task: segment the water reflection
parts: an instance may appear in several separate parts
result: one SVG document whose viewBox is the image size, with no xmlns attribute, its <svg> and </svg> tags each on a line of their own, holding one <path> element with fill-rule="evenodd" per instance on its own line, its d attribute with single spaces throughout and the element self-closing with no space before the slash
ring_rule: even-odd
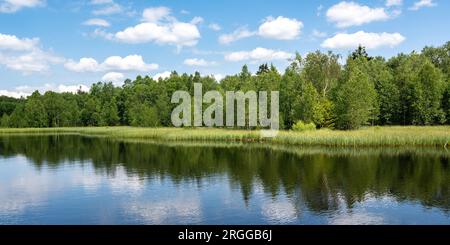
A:
<svg viewBox="0 0 450 245">
<path fill-rule="evenodd" d="M 342 149 L 267 147 L 258 145 L 236 146 L 165 145 L 139 142 L 128 142 L 76 136 L 55 136 L 42 136 L 0 137 L 0 144 L 0 200 L 0 223 L 113 224 L 119 223 L 132 224 L 253 224 L 379 224 L 450 223 L 450 154 L 442 149 Z"/>
</svg>

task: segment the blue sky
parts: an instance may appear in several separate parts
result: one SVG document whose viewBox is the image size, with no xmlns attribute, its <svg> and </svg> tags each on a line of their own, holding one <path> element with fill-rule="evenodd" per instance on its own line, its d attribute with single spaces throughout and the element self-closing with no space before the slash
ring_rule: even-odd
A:
<svg viewBox="0 0 450 245">
<path fill-rule="evenodd" d="M 25 96 L 36 90 L 74 91 L 81 86 L 86 89 L 93 83 L 99 81 L 112 81 L 118 85 L 126 78 L 133 78 L 137 75 L 162 76 L 173 70 L 190 73 L 198 71 L 205 75 L 213 75 L 218 78 L 238 72 L 243 64 L 249 64 L 251 71 L 255 71 L 258 65 L 266 62 L 275 64 L 282 72 L 286 66 L 289 58 L 297 51 L 302 55 L 317 50 L 331 50 L 345 56 L 360 43 L 368 48 L 369 54 L 390 57 L 398 53 L 419 50 L 427 45 L 441 45 L 450 39 L 449 22 L 450 0 L 422 0 L 322 1 L 318 0 L 264 1 L 220 0 L 210 1 L 155 1 L 93 0 L 65 1 L 61 0 L 0 0 L 0 95 Z"/>
</svg>

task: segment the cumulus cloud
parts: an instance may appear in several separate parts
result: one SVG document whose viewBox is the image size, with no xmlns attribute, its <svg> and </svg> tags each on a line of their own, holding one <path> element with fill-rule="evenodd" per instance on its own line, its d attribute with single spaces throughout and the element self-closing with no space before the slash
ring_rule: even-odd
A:
<svg viewBox="0 0 450 245">
<path fill-rule="evenodd" d="M 199 37 L 200 39 L 200 34 L 196 26 L 189 23 L 178 22 L 167 25 L 160 25 L 156 23 L 142 23 L 135 26 L 127 28 L 124 30 L 116 33 L 115 36 L 116 39 L 122 42 L 129 43 L 138 43 L 155 42 L 161 44 L 170 44 L 175 45 L 180 47 L 185 46 L 195 46 L 198 42 Z"/>
<path fill-rule="evenodd" d="M 153 23 L 158 22 L 161 20 L 170 18 L 171 12 L 170 8 L 164 7 L 163 6 L 161 7 L 148 8 L 143 11 L 142 20 L 146 22 L 151 22 Z"/>
<path fill-rule="evenodd" d="M 125 57 L 115 56 L 111 56 L 105 59 L 103 63 L 99 64 L 95 59 L 91 58 L 81 58 L 78 62 L 71 60 L 67 61 L 64 66 L 69 70 L 77 72 L 93 72 L 114 70 L 129 71 L 139 71 L 144 72 L 158 69 L 159 65 L 154 63 L 148 64 L 144 62 L 142 56 L 138 55 L 130 55 Z"/>
<path fill-rule="evenodd" d="M 98 18 L 95 18 L 87 20 L 84 22 L 83 21 L 83 25 L 92 26 L 109 27 L 110 25 L 111 24 L 107 21 L 103 19 Z"/>
<path fill-rule="evenodd" d="M 25 38 L 21 39 L 13 35 L 1 34 L 0 32 L 0 49 L 6 50 L 27 51 L 35 49 L 38 43 L 39 43 L 39 39 L 37 38 L 31 38 L 33 39 Z"/>
<path fill-rule="evenodd" d="M 286 60 L 292 58 L 293 54 L 287 52 L 274 50 L 258 47 L 253 50 L 249 51 L 242 51 L 229 53 L 225 55 L 225 60 L 234 62 L 250 60 L 252 62 L 256 62 L 276 60 Z"/>
<path fill-rule="evenodd" d="M 200 24 L 204 22 L 204 19 L 201 17 L 197 16 L 193 18 L 190 22 L 192 24 L 196 25 Z"/>
<path fill-rule="evenodd" d="M 231 33 L 227 34 L 222 34 L 219 38 L 219 43 L 224 44 L 228 44 L 236 41 L 242 39 L 250 37 L 257 35 L 264 38 L 282 40 L 291 40 L 299 37 L 301 33 L 301 29 L 303 28 L 303 23 L 295 19 L 291 19 L 281 16 L 274 18 L 270 16 L 265 19 L 263 23 L 259 26 L 258 31 L 250 31 L 246 26 L 242 26 L 238 28 Z"/>
<path fill-rule="evenodd" d="M 186 65 L 191 66 L 208 66 L 215 65 L 216 63 L 212 61 L 207 61 L 203 59 L 193 58 L 189 59 L 185 59 L 183 63 Z"/>
<path fill-rule="evenodd" d="M 111 82 L 116 85 L 120 84 L 124 81 L 125 77 L 123 73 L 115 72 L 111 72 L 107 73 L 102 77 L 102 81 L 107 82 Z"/>
<path fill-rule="evenodd" d="M 387 32 L 379 33 L 370 33 L 362 31 L 358 31 L 358 32 L 350 34 L 344 33 L 340 33 L 326 40 L 320 45 L 325 48 L 338 49 L 348 49 L 355 48 L 359 45 L 365 46 L 368 49 L 375 49 L 384 46 L 393 47 L 398 45 L 404 41 L 405 37 L 398 33 L 385 33 Z"/>
<path fill-rule="evenodd" d="M 100 7 L 92 11 L 93 14 L 96 15 L 108 15 L 117 14 L 123 12 L 124 12 L 124 8 L 119 4 L 116 3 L 112 0 L 93 0 L 90 2 L 92 5 L 96 5 Z"/>
<path fill-rule="evenodd" d="M 29 74 L 35 72 L 44 72 L 49 70 L 50 64 L 55 64 L 63 62 L 64 59 L 47 52 L 43 51 L 39 49 L 37 49 L 30 52 L 21 54 L 13 54 L 5 55 L 0 52 L 0 64 L 5 66 L 9 69 L 24 72 L 22 73 Z"/>
<path fill-rule="evenodd" d="M 219 74 L 212 74 L 212 76 L 213 76 L 215 80 L 219 82 L 225 78 L 225 75 L 221 74 L 217 73 Z"/>
<path fill-rule="evenodd" d="M 29 8 L 36 7 L 44 5 L 44 0 L 0 0 L 0 13 L 13 13 L 18 11 L 22 9 L 23 8 Z"/>
<path fill-rule="evenodd" d="M 9 69 L 23 72 L 23 73 L 27 74 L 35 72 L 43 72 L 49 70 L 49 65 L 63 62 L 63 58 L 58 57 L 50 52 L 46 52 L 39 47 L 39 38 L 19 38 L 13 35 L 4 34 L 0 33 L 0 65 L 2 65 Z"/>
<path fill-rule="evenodd" d="M 240 27 L 231 33 L 227 34 L 223 34 L 219 36 L 219 43 L 224 44 L 228 44 L 244 38 L 250 37 L 256 35 L 257 33 L 253 31 L 247 30 L 249 29 L 245 26 L 241 27 Z"/>
<path fill-rule="evenodd" d="M 327 33 L 326 32 L 322 32 L 316 29 L 314 29 L 311 35 L 312 35 L 313 38 L 322 38 L 327 37 Z"/>
<path fill-rule="evenodd" d="M 98 71 L 100 66 L 96 60 L 92 58 L 81 58 L 78 63 L 72 60 L 67 61 L 64 66 L 69 70 L 79 72 L 93 72 Z"/>
<path fill-rule="evenodd" d="M 25 98 L 31 95 L 34 91 L 38 91 L 42 94 L 48 91 L 63 92 L 76 93 L 80 90 L 85 92 L 89 91 L 90 87 L 83 84 L 68 84 L 70 85 L 63 84 L 58 84 L 60 85 L 55 84 L 47 83 L 42 86 L 30 86 L 26 85 L 20 86 L 17 87 L 12 90 L 0 90 L 0 96 L 2 95 L 10 97 L 18 98 L 25 97 Z"/>
<path fill-rule="evenodd" d="M 388 7 L 397 6 L 401 6 L 402 4 L 402 0 L 386 0 L 385 6 L 386 5 Z"/>
<path fill-rule="evenodd" d="M 425 7 L 432 7 L 438 5 L 432 1 L 434 0 L 422 0 L 415 2 L 413 6 L 408 9 L 415 11 Z"/>
<path fill-rule="evenodd" d="M 88 92 L 90 88 L 87 86 L 83 84 L 71 85 L 69 85 L 59 84 L 56 91 L 61 92 L 77 93 L 79 91 Z M 53 89 L 52 91 L 54 91 Z"/>
<path fill-rule="evenodd" d="M 143 60 L 142 56 L 138 55 L 130 55 L 123 58 L 119 56 L 112 56 L 107 58 L 102 65 L 108 70 L 115 69 L 127 71 L 133 70 L 136 71 L 148 71 L 158 69 L 158 65 L 153 63 L 151 64 L 146 64 Z"/>
<path fill-rule="evenodd" d="M 391 18 L 387 12 L 382 8 L 372 8 L 353 2 L 348 2 L 344 1 L 332 6 L 332 7 L 327 10 L 326 14 L 328 21 L 335 23 L 337 27 L 342 28 L 353 26 L 358 26 L 372 22 L 377 21 L 383 21 Z"/>
<path fill-rule="evenodd" d="M 154 80 L 159 80 L 160 78 L 162 79 L 169 78 L 171 74 L 171 72 L 169 71 L 163 71 L 165 72 L 155 74 L 153 77 Z"/>
<path fill-rule="evenodd" d="M 144 22 L 137 25 L 125 29 L 114 34 L 113 36 L 115 40 L 126 43 L 131 43 L 135 44 L 140 43 L 154 42 L 160 44 L 169 44 L 174 45 L 180 48 L 184 46 L 195 46 L 198 42 L 201 36 L 196 24 L 178 21 L 176 18 L 170 15 L 170 9 L 163 7 L 159 7 L 157 8 L 149 8 L 144 10 L 142 19 Z"/>
<path fill-rule="evenodd" d="M 282 40 L 291 40 L 297 38 L 300 34 L 303 27 L 303 23 L 295 19 L 291 19 L 283 17 L 284 16 L 280 16 L 276 18 L 270 17 L 266 18 L 265 22 L 260 25 L 259 28 L 258 34 L 263 37 L 266 38 Z"/>
<path fill-rule="evenodd" d="M 220 31 L 222 29 L 220 25 L 216 23 L 212 23 L 208 25 L 208 28 L 214 31 Z"/>
<path fill-rule="evenodd" d="M 113 2 L 113 0 L 92 0 L 89 2 L 93 5 L 96 5 L 109 4 Z"/>
<path fill-rule="evenodd" d="M 24 97 L 25 98 L 30 95 L 30 94 L 18 91 L 1 90 L 0 91 L 0 96 L 5 96 L 9 97 L 18 98 Z"/>
</svg>

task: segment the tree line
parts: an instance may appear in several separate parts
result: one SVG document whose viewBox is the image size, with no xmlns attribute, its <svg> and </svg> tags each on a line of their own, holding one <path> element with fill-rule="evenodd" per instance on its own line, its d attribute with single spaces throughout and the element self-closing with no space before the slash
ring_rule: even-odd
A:
<svg viewBox="0 0 450 245">
<path fill-rule="evenodd" d="M 188 91 L 193 95 L 194 83 L 202 83 L 203 91 L 216 90 L 223 94 L 227 91 L 280 91 L 280 126 L 284 129 L 291 129 L 297 122 L 312 123 L 318 128 L 355 129 L 367 125 L 433 125 L 450 124 L 450 41 L 439 47 L 425 47 L 422 52 L 402 53 L 388 59 L 369 56 L 364 47 L 359 47 L 346 58 L 345 64 L 340 64 L 341 56 L 330 51 L 326 52 L 316 51 L 303 57 L 297 54 L 282 74 L 272 65 L 262 64 L 254 75 L 245 64 L 238 74 L 228 76 L 219 82 L 211 76 L 202 76 L 197 72 L 191 75 L 172 72 L 170 77 L 155 80 L 148 76 L 137 76 L 134 81 L 127 79 L 120 88 L 110 83 L 99 82 L 92 85 L 89 92 L 59 93 L 48 91 L 41 95 L 37 90 L 26 98 L 15 99 L 4 96 L 0 97 L 0 126 L 16 128 L 31 127 L 104 126 L 127 125 L 145 127 L 171 127 L 171 113 L 176 104 L 171 104 L 171 95 L 178 90 Z"/>
</svg>

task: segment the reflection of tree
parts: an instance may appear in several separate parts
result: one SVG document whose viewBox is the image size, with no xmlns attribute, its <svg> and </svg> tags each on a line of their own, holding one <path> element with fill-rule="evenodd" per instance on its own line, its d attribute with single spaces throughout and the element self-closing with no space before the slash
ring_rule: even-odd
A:
<svg viewBox="0 0 450 245">
<path fill-rule="evenodd" d="M 57 168 L 63 162 L 71 164 L 78 162 L 85 164 L 92 164 L 98 170 L 113 176 L 115 170 L 120 164 L 130 174 L 137 174 L 142 177 L 150 177 L 169 178 L 177 184 L 182 184 L 183 181 L 196 181 L 200 187 L 202 180 L 225 175 L 229 178 L 231 186 L 240 188 L 245 202 L 252 196 L 255 183 L 261 183 L 264 192 L 274 197 L 284 192 L 296 203 L 298 213 L 305 204 L 311 211 L 320 212 L 338 209 L 342 200 L 349 208 L 369 195 L 377 196 L 390 195 L 398 200 L 418 201 L 427 206 L 440 208 L 446 212 L 450 211 L 450 159 L 447 154 L 416 154 L 412 151 L 399 152 L 385 154 L 381 151 L 375 151 L 370 153 L 340 152 L 336 150 L 322 149 L 285 151 L 259 147 L 246 146 L 238 147 L 188 147 L 126 142 L 99 138 L 60 135 L 58 136 L 38 136 L 4 137 L 0 138 L 0 154 L 5 157 L 21 154 L 32 160 L 38 169 L 44 165 Z"/>
</svg>

